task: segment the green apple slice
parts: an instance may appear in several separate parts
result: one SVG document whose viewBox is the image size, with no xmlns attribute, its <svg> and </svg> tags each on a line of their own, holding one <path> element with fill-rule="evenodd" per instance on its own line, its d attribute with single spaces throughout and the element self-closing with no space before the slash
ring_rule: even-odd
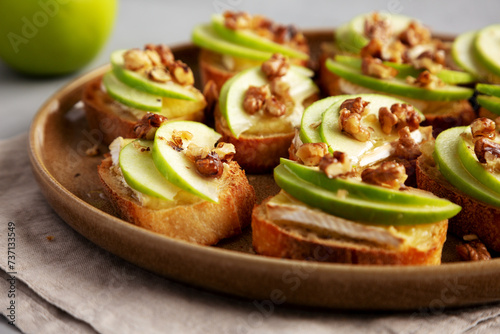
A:
<svg viewBox="0 0 500 334">
<path fill-rule="evenodd" d="M 172 121 L 164 124 L 158 128 L 155 137 L 152 153 L 154 163 L 156 167 L 167 180 L 178 187 L 211 202 L 218 203 L 218 178 L 205 177 L 197 172 L 193 162 L 188 159 L 183 151 L 176 150 L 169 144 L 174 130 L 179 131 L 188 131 L 194 136 L 190 142 L 203 147 L 213 147 L 221 135 L 202 123 L 187 121 Z"/>
<path fill-rule="evenodd" d="M 474 152 L 474 145 L 472 142 L 470 133 L 470 129 L 469 127 L 464 131 L 464 135 L 459 138 L 458 149 L 458 154 L 462 163 L 466 170 L 480 182 L 498 193 L 500 197 L 500 174 L 490 172 L 483 164 L 479 162 Z"/>
<path fill-rule="evenodd" d="M 152 94 L 164 97 L 195 101 L 200 99 L 200 94 L 197 94 L 197 90 L 191 86 L 183 86 L 171 81 L 165 83 L 161 83 L 150 80 L 142 74 L 129 70 L 124 67 L 124 63 L 123 54 L 128 50 L 116 50 L 111 55 L 111 63 L 113 72 L 118 79 L 125 84 L 133 88 Z"/>
<path fill-rule="evenodd" d="M 340 96 L 334 96 L 325 98 L 315 102 L 308 107 L 304 112 L 302 116 L 300 131 L 299 133 L 301 141 L 304 143 L 316 143 L 322 141 L 321 137 L 319 133 L 319 127 L 321 123 L 322 119 L 322 114 L 331 106 L 335 103 L 341 100 L 344 101 L 346 98 L 342 95 Z"/>
<path fill-rule="evenodd" d="M 479 78 L 484 78 L 487 76 L 487 72 L 476 59 L 473 51 L 473 47 L 474 41 L 476 37 L 477 31 L 471 31 L 462 34 L 457 37 L 453 42 L 451 54 L 454 61 L 459 67 L 475 76 Z"/>
<path fill-rule="evenodd" d="M 500 206 L 500 195 L 480 182 L 473 176 L 469 173 L 462 163 L 458 152 L 459 140 L 461 135 L 468 127 L 455 127 L 441 132 L 436 139 L 435 146 L 434 157 L 443 176 L 454 186 L 468 195 L 480 201 L 496 206 Z"/>
<path fill-rule="evenodd" d="M 360 180 L 355 179 L 333 178 L 329 178 L 316 167 L 309 167 L 281 157 L 280 163 L 297 176 L 304 180 L 329 191 L 336 192 L 341 189 L 345 190 L 350 194 L 361 199 L 375 201 L 393 203 L 416 205 L 422 205 L 445 206 L 450 204 L 449 200 L 442 199 L 428 192 L 416 189 L 409 191 L 400 191 L 373 185 L 365 183 Z"/>
<path fill-rule="evenodd" d="M 476 81 L 475 77 L 469 73 L 465 72 L 443 69 L 435 74 L 444 82 L 451 85 L 472 83 Z M 422 69 L 417 69 L 411 65 L 407 64 L 384 61 L 383 64 L 398 70 L 397 77 L 404 79 L 409 76 L 416 77 L 424 70 Z M 337 55 L 334 60 L 342 64 L 350 66 L 354 68 L 361 69 L 362 59 L 358 57 L 347 56 L 343 55 Z"/>
<path fill-rule="evenodd" d="M 279 53 L 294 58 L 306 60 L 309 60 L 309 55 L 286 45 L 280 44 L 263 37 L 250 30 L 233 30 L 226 27 L 224 23 L 224 17 L 220 14 L 214 14 L 211 21 L 214 31 L 224 39 L 232 43 L 245 46 L 249 48 L 275 53 Z"/>
<path fill-rule="evenodd" d="M 493 96 L 498 97 L 500 98 L 500 86 L 498 85 L 484 84 L 480 83 L 476 85 L 476 90 L 481 93 Z"/>
<path fill-rule="evenodd" d="M 119 155 L 119 165 L 125 180 L 130 187 L 142 193 L 165 200 L 172 201 L 177 193 L 182 189 L 167 181 L 157 169 L 153 161 L 151 150 L 153 146 L 153 141 L 138 139 L 124 146 Z"/>
<path fill-rule="evenodd" d="M 386 79 L 380 79 L 362 74 L 361 70 L 356 68 L 351 67 L 332 60 L 328 58 L 326 65 L 329 70 L 339 76 L 355 84 L 382 92 L 423 100 L 438 101 L 449 101 L 467 99 L 472 96 L 474 91 L 471 89 L 462 87 L 447 85 L 433 89 L 428 89 L 415 86 L 408 83 L 404 80 L 398 78 Z"/>
<path fill-rule="evenodd" d="M 352 36 L 350 40 L 356 48 L 360 49 L 364 47 L 370 41 L 365 35 L 365 23 L 366 19 L 370 17 L 373 13 L 366 13 L 357 16 L 350 21 L 349 22 L 349 29 Z M 392 35 L 396 36 L 406 29 L 410 23 L 415 19 L 401 15 L 394 14 L 388 13 L 379 13 L 380 16 L 389 20 L 390 28 L 391 26 Z"/>
<path fill-rule="evenodd" d="M 476 38 L 478 34 L 478 31 L 471 31 L 459 35 L 453 42 L 451 54 L 454 61 L 459 67 L 480 79 L 496 83 L 500 83 L 500 76 L 490 73 L 484 65 L 478 58 L 475 45 Z"/>
<path fill-rule="evenodd" d="M 474 41 L 473 48 L 478 61 L 486 68 L 494 74 L 500 77 L 500 24 L 495 24 L 482 29 L 478 32 Z"/>
<path fill-rule="evenodd" d="M 387 135 L 382 132 L 378 118 L 378 112 L 381 107 L 386 107 L 390 108 L 395 103 L 405 103 L 404 101 L 396 99 L 392 97 L 375 94 L 362 94 L 358 95 L 344 95 L 343 99 L 334 104 L 323 113 L 319 133 L 322 141 L 328 144 L 330 151 L 341 151 L 347 153 L 353 164 L 361 166 L 366 166 L 389 157 L 392 151 L 391 142 L 398 139 L 397 132 Z M 345 99 L 362 97 L 364 101 L 370 102 L 368 113 L 362 120 L 362 125 L 373 128 L 369 141 L 362 142 L 352 138 L 342 133 L 339 126 L 340 106 Z M 415 131 L 411 134 L 418 143 L 421 140 L 419 131 Z M 416 112 L 420 114 L 421 120 L 425 119 L 421 112 L 415 108 Z"/>
<path fill-rule="evenodd" d="M 338 27 L 335 31 L 335 42 L 338 48 L 342 52 L 346 52 L 350 53 L 359 54 L 361 50 L 358 46 L 364 42 L 358 42 L 354 40 L 357 35 L 353 34 L 348 22 Z"/>
<path fill-rule="evenodd" d="M 108 72 L 103 77 L 102 82 L 108 94 L 114 99 L 126 105 L 137 109 L 149 111 L 162 111 L 162 97 L 156 96 L 133 88 L 124 84 L 116 78 L 116 77 L 112 72 Z"/>
<path fill-rule="evenodd" d="M 204 25 L 199 25 L 195 27 L 192 33 L 192 42 L 202 48 L 204 48 L 219 53 L 237 57 L 260 61 L 268 60 L 272 56 L 273 52 L 262 51 L 250 48 L 240 45 L 232 43 L 222 38 L 216 33 L 211 25 L 206 24 Z"/>
<path fill-rule="evenodd" d="M 241 72 L 236 75 L 225 83 L 222 87 L 219 100 L 221 113 L 227 122 L 228 128 L 237 139 L 242 133 L 255 126 L 259 127 L 264 124 L 275 122 L 283 123 L 283 120 L 274 118 L 264 120 L 259 114 L 249 115 L 243 108 L 243 103 L 245 94 L 249 86 L 260 86 L 270 83 L 259 66 Z M 287 73 L 282 79 L 290 85 L 290 96 L 295 100 L 295 108 L 288 117 L 289 121 L 299 126 L 302 115 L 303 102 L 306 98 L 318 92 L 319 90 L 310 77 L 314 72 L 299 66 L 292 66 Z"/>
<path fill-rule="evenodd" d="M 500 98 L 493 96 L 477 95 L 477 100 L 478 104 L 495 114 L 500 115 Z"/>
<path fill-rule="evenodd" d="M 287 193 L 306 204 L 317 208 L 333 215 L 343 218 L 365 223 L 369 223 L 383 225 L 412 225 L 438 222 L 445 219 L 452 217 L 460 211 L 460 207 L 452 203 L 445 206 L 421 205 L 407 205 L 370 201 L 364 200 L 351 195 L 342 196 L 305 181 L 291 172 L 284 165 L 280 165 L 274 169 L 274 177 L 277 184 Z"/>
</svg>

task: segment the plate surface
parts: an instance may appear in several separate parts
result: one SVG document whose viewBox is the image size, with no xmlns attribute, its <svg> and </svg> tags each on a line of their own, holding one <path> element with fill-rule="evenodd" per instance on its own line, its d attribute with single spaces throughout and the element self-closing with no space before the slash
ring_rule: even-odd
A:
<svg viewBox="0 0 500 334">
<path fill-rule="evenodd" d="M 84 152 L 95 144 L 102 144 L 102 134 L 88 129 L 79 99 L 86 83 L 107 71 L 109 67 L 105 66 L 80 77 L 53 95 L 40 109 L 33 121 L 30 132 L 30 158 L 35 176 L 48 202 L 66 223 L 92 242 L 132 263 L 163 276 L 207 289 L 252 299 L 265 300 L 278 304 L 285 302 L 298 305 L 345 309 L 394 310 L 425 308 L 440 310 L 445 307 L 453 307 L 486 303 L 500 300 L 500 259 L 470 263 L 455 262 L 454 240 L 451 236 L 445 245 L 442 265 L 425 267 L 361 266 L 320 263 L 269 258 L 254 254 L 251 245 L 251 232 L 248 228 L 242 236 L 225 241 L 215 247 L 200 246 L 162 236 L 130 224 L 116 217 L 110 204 L 104 195 L 95 169 L 103 156 L 88 157 Z M 271 175 L 255 176 L 249 175 L 250 182 L 255 186 L 259 200 L 278 190 Z M 189 44 L 173 47 L 176 58 L 182 59 L 197 73 L 198 48 Z M 311 44 L 314 57 L 319 51 L 320 42 L 331 40 L 332 31 L 312 31 L 306 34 Z M 100 152 L 107 152 L 107 147 L 100 145 Z"/>
</svg>

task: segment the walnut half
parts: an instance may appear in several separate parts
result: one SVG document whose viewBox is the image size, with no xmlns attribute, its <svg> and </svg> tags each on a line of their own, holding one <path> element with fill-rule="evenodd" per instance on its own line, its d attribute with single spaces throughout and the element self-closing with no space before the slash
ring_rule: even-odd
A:
<svg viewBox="0 0 500 334">
<path fill-rule="evenodd" d="M 386 65 L 382 63 L 381 59 L 370 57 L 363 57 L 362 61 L 361 70 L 363 74 L 373 77 L 382 79 L 386 79 L 393 78 L 397 75 L 398 71 L 396 69 Z"/>
<path fill-rule="evenodd" d="M 299 160 L 301 162 L 305 165 L 310 166 L 318 166 L 321 160 L 328 152 L 328 147 L 326 143 L 305 143 L 300 146 L 296 151 L 295 155 Z"/>
<path fill-rule="evenodd" d="M 161 124 L 167 121 L 166 117 L 156 113 L 148 113 L 143 116 L 141 120 L 135 124 L 133 130 L 136 138 L 143 138 L 149 140 L 153 140 L 157 129 L 159 128 Z"/>
<path fill-rule="evenodd" d="M 497 143 L 489 139 L 484 137 L 480 137 L 475 143 L 474 147 L 474 151 L 479 161 L 479 162 L 494 165 L 499 165 L 495 162 L 500 158 L 500 144 Z"/>
<path fill-rule="evenodd" d="M 269 80 L 271 80 L 275 78 L 284 76 L 287 72 L 290 67 L 290 64 L 288 58 L 278 53 L 274 53 L 270 59 L 264 62 L 261 66 L 262 70 Z"/>
<path fill-rule="evenodd" d="M 479 139 L 480 137 L 484 137 L 490 139 L 494 139 L 496 136 L 496 123 L 492 120 L 488 118 L 483 117 L 481 118 L 475 119 L 471 124 L 471 131 L 473 139 Z"/>
<path fill-rule="evenodd" d="M 406 173 L 405 166 L 396 162 L 389 161 L 382 163 L 378 168 L 369 168 L 364 170 L 361 175 L 362 181 L 371 184 L 393 189 L 400 189 L 404 182 L 408 177 Z"/>
<path fill-rule="evenodd" d="M 333 154 L 328 153 L 320 160 L 319 167 L 321 171 L 323 171 L 328 178 L 333 178 L 351 172 L 351 163 L 349 158 L 348 160 L 347 154 L 343 152 L 338 151 L 334 151 Z"/>
<path fill-rule="evenodd" d="M 491 256 L 483 243 L 477 239 L 469 242 L 457 245 L 456 250 L 458 254 L 463 261 L 473 261 L 490 260 Z"/>
<path fill-rule="evenodd" d="M 419 114 L 414 110 L 413 106 L 408 104 L 404 104 L 396 103 L 391 106 L 390 110 L 386 107 L 381 107 L 379 110 L 379 121 L 381 125 L 382 131 L 386 134 L 390 134 L 394 129 L 398 131 L 407 126 L 408 126 L 410 131 L 413 131 L 419 128 L 421 119 Z"/>
</svg>

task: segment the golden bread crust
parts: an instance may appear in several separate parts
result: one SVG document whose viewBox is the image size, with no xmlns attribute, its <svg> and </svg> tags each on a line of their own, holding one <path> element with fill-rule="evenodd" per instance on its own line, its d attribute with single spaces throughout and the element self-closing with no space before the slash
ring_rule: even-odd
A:
<svg viewBox="0 0 500 334">
<path fill-rule="evenodd" d="M 250 224 L 252 209 L 256 199 L 253 187 L 249 184 L 244 172 L 237 163 L 231 162 L 229 168 L 225 170 L 221 178 L 221 189 L 218 203 L 203 201 L 188 205 L 182 205 L 164 209 L 153 209 L 144 207 L 135 199 L 131 195 L 130 190 L 123 185 L 117 175 L 113 170 L 111 158 L 107 157 L 98 167 L 98 173 L 106 194 L 120 217 L 125 220 L 136 225 L 160 234 L 170 237 L 204 245 L 213 245 L 222 239 L 241 234 L 243 228 Z"/>
<path fill-rule="evenodd" d="M 311 260 L 325 262 L 352 264 L 383 265 L 431 265 L 440 264 L 443 244 L 446 239 L 447 225 L 447 220 L 429 225 L 429 232 L 433 234 L 433 241 L 432 246 L 424 250 L 409 246 L 401 250 L 372 246 L 348 241 L 319 238 L 303 233 L 298 229 L 285 229 L 275 224 L 266 217 L 265 202 L 254 208 L 252 216 L 252 234 L 253 246 L 256 253 L 267 256 L 300 260 Z"/>
<path fill-rule="evenodd" d="M 418 187 L 431 192 L 440 197 L 445 198 L 461 206 L 462 210 L 455 216 L 449 220 L 449 228 L 452 233 L 462 237 L 466 235 L 475 234 L 486 245 L 489 250 L 500 251 L 500 208 L 492 206 L 474 199 L 453 186 L 445 179 L 439 171 L 433 160 L 427 156 L 422 155 L 417 161 L 416 169 L 417 183 Z"/>
<path fill-rule="evenodd" d="M 118 103 L 105 92 L 101 88 L 102 75 L 88 83 L 83 93 L 82 99 L 87 119 L 90 129 L 99 131 L 102 135 L 102 140 L 104 144 L 108 145 L 116 138 L 120 136 L 127 138 L 131 138 L 135 137 L 133 130 L 135 123 L 141 119 L 127 111 L 122 105 Z M 184 116 L 170 119 L 171 120 L 181 120 L 204 121 L 204 109 L 198 111 Z"/>
<path fill-rule="evenodd" d="M 275 134 L 267 136 L 249 136 L 242 134 L 239 138 L 235 138 L 227 127 L 223 124 L 221 114 L 217 106 L 215 113 L 215 128 L 222 136 L 221 141 L 231 143 L 235 146 L 236 153 L 234 158 L 247 173 L 264 173 L 270 171 L 279 164 L 280 157 L 287 157 L 289 148 L 296 132 L 279 134 Z"/>
</svg>

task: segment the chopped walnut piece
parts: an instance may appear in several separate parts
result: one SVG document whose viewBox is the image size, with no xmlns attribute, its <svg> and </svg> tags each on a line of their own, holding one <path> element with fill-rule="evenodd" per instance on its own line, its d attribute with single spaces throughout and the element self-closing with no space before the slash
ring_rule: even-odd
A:
<svg viewBox="0 0 500 334">
<path fill-rule="evenodd" d="M 386 65 L 384 65 L 380 59 L 371 57 L 363 57 L 362 61 L 361 70 L 363 74 L 374 77 L 382 79 L 386 79 L 393 78 L 397 75 L 398 71 L 396 69 Z"/>
<path fill-rule="evenodd" d="M 384 45 L 382 41 L 381 40 L 377 38 L 372 38 L 367 45 L 362 48 L 360 52 L 360 56 L 363 58 L 365 57 L 382 58 L 382 50 Z"/>
<path fill-rule="evenodd" d="M 442 69 L 445 64 L 445 52 L 442 50 L 436 50 L 434 53 L 430 50 L 426 50 L 419 55 L 416 59 L 411 60 L 411 64 L 418 69 L 425 69 L 432 73 L 437 73 Z"/>
<path fill-rule="evenodd" d="M 222 175 L 223 171 L 223 164 L 216 152 L 210 152 L 206 157 L 195 160 L 195 165 L 197 170 L 200 174 L 204 176 L 215 177 Z"/>
<path fill-rule="evenodd" d="M 499 170 L 498 169 L 500 162 L 500 144 L 497 143 L 485 137 L 481 137 L 476 140 L 474 147 L 474 151 L 479 161 L 479 162 L 487 164 L 495 170 Z"/>
<path fill-rule="evenodd" d="M 206 158 L 211 152 L 210 148 L 208 147 L 203 146 L 199 146 L 194 143 L 190 143 L 187 147 L 185 153 L 187 158 L 193 162 L 197 160 Z"/>
<path fill-rule="evenodd" d="M 366 19 L 364 25 L 364 33 L 367 38 L 370 39 L 376 38 L 384 40 L 388 39 L 391 36 L 392 32 L 391 26 L 389 21 L 387 18 L 383 18 L 378 12 L 374 12 L 371 16 Z"/>
<path fill-rule="evenodd" d="M 400 189 L 404 182 L 407 178 L 405 167 L 401 164 L 392 161 L 388 161 L 383 163 L 377 168 L 369 168 L 364 170 L 361 175 L 362 181 L 371 184 L 393 189 Z"/>
<path fill-rule="evenodd" d="M 219 142 L 213 152 L 217 153 L 222 162 L 229 162 L 233 159 L 236 152 L 235 146 L 231 143 Z"/>
<path fill-rule="evenodd" d="M 328 147 L 326 143 L 307 143 L 301 145 L 296 151 L 295 155 L 299 160 L 301 162 L 305 165 L 310 166 L 318 166 L 321 160 L 328 152 Z"/>
<path fill-rule="evenodd" d="M 262 70 L 269 80 L 271 80 L 275 78 L 284 76 L 287 72 L 290 66 L 288 58 L 278 53 L 274 53 L 270 59 L 264 62 L 261 66 Z"/>
<path fill-rule="evenodd" d="M 481 118 L 475 119 L 471 124 L 471 131 L 473 139 L 479 139 L 480 137 L 484 137 L 490 139 L 494 139 L 496 136 L 496 123 L 492 120 L 488 118 L 483 117 Z"/>
<path fill-rule="evenodd" d="M 152 63 L 150 58 L 148 56 L 143 50 L 137 49 L 131 49 L 126 51 L 123 56 L 125 68 L 134 71 L 138 71 L 143 69 L 147 69 L 152 67 Z"/>
<path fill-rule="evenodd" d="M 245 12 L 241 12 L 225 11 L 223 14 L 224 19 L 224 23 L 226 27 L 232 30 L 245 29 L 249 29 L 252 25 L 252 18 L 249 14 Z"/>
<path fill-rule="evenodd" d="M 391 133 L 393 128 L 398 122 L 398 117 L 391 112 L 387 107 L 382 107 L 379 109 L 379 113 L 378 118 L 381 126 L 382 132 L 386 134 L 390 134 Z"/>
<path fill-rule="evenodd" d="M 378 118 L 381 125 L 382 131 L 386 134 L 390 134 L 394 128 L 398 131 L 407 126 L 409 127 L 409 131 L 413 131 L 419 128 L 421 119 L 420 120 L 420 116 L 410 104 L 404 104 L 396 103 L 391 106 L 390 110 L 386 107 L 381 107 L 379 110 L 379 116 Z"/>
<path fill-rule="evenodd" d="M 99 148 L 97 144 L 94 145 L 86 150 L 85 153 L 88 156 L 96 156 L 100 153 Z"/>
<path fill-rule="evenodd" d="M 243 108 L 246 112 L 250 114 L 254 114 L 260 111 L 263 107 L 266 100 L 270 95 L 269 85 L 264 85 L 259 87 L 257 86 L 250 86 L 245 93 L 243 104 Z"/>
<path fill-rule="evenodd" d="M 409 160 L 409 161 L 414 160 L 421 155 L 421 151 L 419 146 L 414 140 L 411 136 L 410 130 L 408 126 L 407 126 L 398 131 L 399 136 L 399 140 L 395 144 L 394 155 L 399 158 Z"/>
<path fill-rule="evenodd" d="M 142 119 L 135 124 L 133 129 L 134 133 L 137 138 L 143 138 L 149 140 L 153 140 L 157 129 L 158 129 L 163 122 L 167 121 L 166 117 L 156 113 L 148 113 L 142 117 Z"/>
<path fill-rule="evenodd" d="M 343 152 L 338 151 L 334 151 L 333 155 L 329 153 L 322 157 L 319 163 L 319 169 L 325 173 L 328 178 L 333 178 L 347 173 L 351 171 L 351 163 L 349 158 L 348 160 L 347 154 Z"/>
<path fill-rule="evenodd" d="M 408 26 L 399 36 L 400 41 L 406 45 L 413 46 L 428 43 L 431 41 L 431 35 L 430 30 L 425 27 L 417 21 L 412 21 Z"/>
<path fill-rule="evenodd" d="M 169 73 L 165 68 L 161 67 L 156 67 L 148 71 L 148 78 L 153 81 L 161 83 L 164 83 L 171 80 L 172 79 Z"/>
<path fill-rule="evenodd" d="M 429 89 L 433 89 L 444 85 L 440 78 L 433 74 L 427 70 L 422 71 L 416 79 L 412 77 L 408 77 L 407 80 L 408 83 L 413 84 L 417 86 Z"/>
<path fill-rule="evenodd" d="M 402 128 L 408 126 L 410 131 L 413 131 L 419 128 L 421 119 L 419 114 L 415 110 L 412 105 L 396 103 L 391 106 L 391 112 L 398 117 L 398 124 L 396 129 L 399 131 Z"/>
<path fill-rule="evenodd" d="M 281 44 L 289 43 L 291 41 L 295 39 L 300 34 L 297 30 L 295 26 L 291 25 L 276 25 L 273 30 L 274 34 L 274 39 L 273 37 L 274 42 Z"/>
<path fill-rule="evenodd" d="M 187 131 L 181 131 L 173 130 L 172 136 L 171 146 L 174 147 L 175 146 L 181 150 L 183 149 L 184 141 L 183 143 L 184 140 L 188 141 L 192 139 L 194 135 Z"/>
<path fill-rule="evenodd" d="M 273 117 L 280 117 L 286 114 L 286 105 L 282 102 L 278 100 L 275 96 L 271 95 L 271 96 L 267 97 L 264 103 L 263 107 L 264 113 L 265 113 Z"/>
<path fill-rule="evenodd" d="M 363 116 L 368 113 L 369 110 L 368 107 L 370 103 L 371 102 L 365 101 L 360 97 L 356 97 L 358 98 L 351 99 L 347 99 L 340 105 L 340 109 L 348 109 L 348 110 L 359 114 Z"/>
<path fill-rule="evenodd" d="M 262 30 L 271 31 L 273 27 L 274 23 L 269 19 L 264 16 L 260 15 L 253 15 L 252 19 L 252 23 L 251 25 L 253 30 L 259 31 Z"/>
<path fill-rule="evenodd" d="M 408 50 L 406 46 L 398 40 L 395 40 L 388 44 L 386 44 L 382 50 L 381 57 L 382 60 L 399 63 L 405 63 L 408 58 Z"/>
<path fill-rule="evenodd" d="M 157 44 L 159 45 L 152 44 L 148 44 L 145 46 L 145 50 L 148 50 L 155 51 L 158 55 L 163 66 L 167 67 L 173 63 L 175 62 L 174 56 L 170 48 L 164 44 Z"/>
<path fill-rule="evenodd" d="M 171 64 L 168 68 L 173 77 L 179 84 L 184 85 L 193 85 L 194 83 L 194 77 L 193 73 L 189 67 L 189 66 L 179 60 L 178 60 Z"/>
<path fill-rule="evenodd" d="M 276 78 L 270 81 L 269 89 L 270 87 L 270 92 L 282 101 L 286 101 L 293 100 L 290 94 L 290 85 L 285 81 L 284 81 L 279 78 Z"/>
<path fill-rule="evenodd" d="M 456 246 L 456 250 L 458 254 L 463 261 L 473 261 L 490 260 L 491 256 L 484 244 L 477 239 L 470 242 L 461 244 Z"/>
<path fill-rule="evenodd" d="M 151 65 L 154 67 L 161 66 L 162 64 L 161 58 L 159 54 L 155 51 L 157 50 L 150 50 L 146 48 L 144 51 L 144 52 L 147 56 L 151 62 Z"/>
<path fill-rule="evenodd" d="M 343 108 L 340 113 L 339 126 L 340 124 L 340 130 L 350 135 L 355 139 L 360 141 L 365 142 L 369 140 L 371 135 L 369 128 L 361 125 L 362 115 L 358 113 L 352 111 L 346 108 Z"/>
</svg>

